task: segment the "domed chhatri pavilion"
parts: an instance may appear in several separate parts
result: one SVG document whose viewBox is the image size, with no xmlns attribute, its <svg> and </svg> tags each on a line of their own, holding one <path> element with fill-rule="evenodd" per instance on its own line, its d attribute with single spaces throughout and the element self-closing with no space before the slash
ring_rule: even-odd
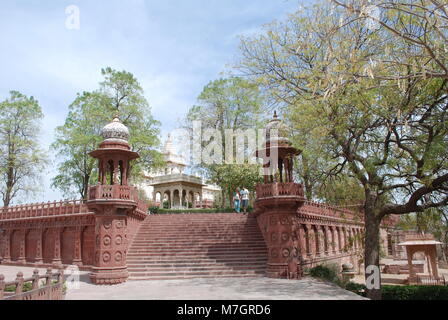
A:
<svg viewBox="0 0 448 320">
<path fill-rule="evenodd" d="M 205 184 L 201 177 L 191 174 L 186 174 L 188 165 L 184 157 L 176 152 L 171 134 L 169 134 L 162 151 L 162 155 L 166 164 L 164 168 L 156 171 L 150 172 L 145 175 L 146 181 L 141 187 L 147 193 L 149 198 L 153 203 L 153 205 L 161 208 L 166 207 L 172 209 L 205 208 L 212 208 L 217 199 L 221 193 L 221 189 L 217 186 Z"/>
</svg>

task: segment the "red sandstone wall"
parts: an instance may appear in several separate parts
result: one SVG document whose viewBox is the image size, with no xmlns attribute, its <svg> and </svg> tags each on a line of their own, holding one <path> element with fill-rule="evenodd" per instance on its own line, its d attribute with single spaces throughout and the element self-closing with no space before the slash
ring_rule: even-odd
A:
<svg viewBox="0 0 448 320">
<path fill-rule="evenodd" d="M 26 260 L 34 263 L 37 251 L 37 242 L 39 237 L 41 236 L 39 231 L 37 230 L 30 230 L 27 235 L 26 238 Z"/>
<path fill-rule="evenodd" d="M 82 236 L 82 260 L 84 265 L 93 265 L 94 261 L 94 249 L 95 230 L 93 226 L 89 226 L 84 229 Z"/>
<path fill-rule="evenodd" d="M 20 253 L 20 241 L 21 239 L 20 232 L 19 230 L 15 230 L 11 237 L 12 238 L 11 243 L 11 259 L 14 260 L 18 260 Z"/>
<path fill-rule="evenodd" d="M 61 259 L 63 264 L 71 264 L 74 258 L 74 245 L 75 237 L 74 230 L 67 228 L 66 227 L 61 235 Z"/>
</svg>

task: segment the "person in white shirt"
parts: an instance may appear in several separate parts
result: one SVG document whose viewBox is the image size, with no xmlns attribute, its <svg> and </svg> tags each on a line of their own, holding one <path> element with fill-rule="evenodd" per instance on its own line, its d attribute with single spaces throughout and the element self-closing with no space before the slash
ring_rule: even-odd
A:
<svg viewBox="0 0 448 320">
<path fill-rule="evenodd" d="M 240 191 L 242 202 L 243 213 L 246 214 L 247 212 L 248 207 L 249 203 L 249 193 L 248 189 L 244 188 Z"/>
</svg>

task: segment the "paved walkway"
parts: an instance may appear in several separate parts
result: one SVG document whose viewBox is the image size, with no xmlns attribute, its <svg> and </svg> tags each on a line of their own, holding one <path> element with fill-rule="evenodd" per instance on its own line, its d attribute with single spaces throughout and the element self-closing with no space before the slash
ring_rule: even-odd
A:
<svg viewBox="0 0 448 320">
<path fill-rule="evenodd" d="M 66 300 L 197 300 L 362 300 L 363 298 L 351 292 L 344 290 L 337 286 L 307 277 L 299 281 L 294 281 L 278 279 L 258 278 L 198 279 L 176 280 L 132 281 L 113 286 L 95 286 L 88 282 L 88 272 L 81 272 L 81 280 L 79 289 L 69 289 Z M 31 276 L 33 268 L 24 268 L 0 266 L 0 274 L 4 274 L 7 280 L 13 280 L 19 269 L 23 272 L 25 277 Z"/>
</svg>

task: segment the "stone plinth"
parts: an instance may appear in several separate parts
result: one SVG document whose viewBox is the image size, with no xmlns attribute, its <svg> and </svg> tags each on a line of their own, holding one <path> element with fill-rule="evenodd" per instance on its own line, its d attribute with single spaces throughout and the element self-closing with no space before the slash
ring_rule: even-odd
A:
<svg viewBox="0 0 448 320">
<path fill-rule="evenodd" d="M 302 277 L 301 262 L 301 254 L 300 231 L 297 227 L 296 218 L 296 213 L 298 208 L 304 201 L 301 185 L 293 183 L 274 183 L 268 184 L 258 185 L 257 192 L 258 197 L 255 203 L 255 209 L 254 213 L 257 219 L 268 248 L 268 258 L 266 275 L 271 278 L 281 278 L 298 279 Z"/>
</svg>

